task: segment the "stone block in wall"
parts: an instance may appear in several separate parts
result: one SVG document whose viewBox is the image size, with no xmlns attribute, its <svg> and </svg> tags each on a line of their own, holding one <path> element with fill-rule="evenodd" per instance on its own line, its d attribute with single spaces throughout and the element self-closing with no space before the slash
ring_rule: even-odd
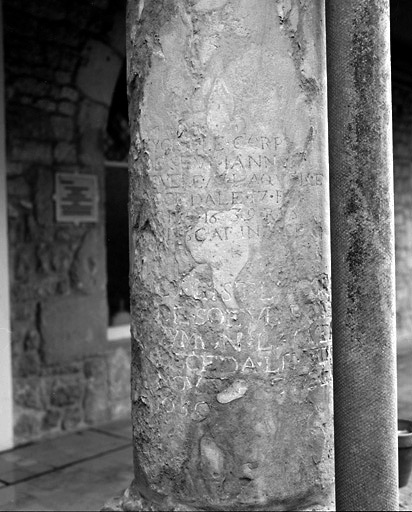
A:
<svg viewBox="0 0 412 512">
<path fill-rule="evenodd" d="M 65 141 L 62 141 L 57 143 L 54 149 L 54 158 L 57 163 L 76 163 L 77 159 L 77 150 L 76 145 Z"/>
<path fill-rule="evenodd" d="M 41 434 L 42 424 L 44 413 L 40 411 L 27 410 L 18 406 L 14 406 L 14 432 L 16 444 L 20 444 L 27 440 L 37 438 Z"/>
<path fill-rule="evenodd" d="M 114 402 L 126 397 L 130 402 L 130 391 L 131 387 L 130 380 L 130 372 L 131 362 L 130 349 L 127 350 L 122 347 L 108 353 L 108 371 L 110 400 Z"/>
<path fill-rule="evenodd" d="M 85 29 L 90 33 L 90 29 L 89 27 L 91 19 L 95 15 L 94 8 L 94 1 L 92 2 L 77 2 L 74 9 L 69 9 L 66 16 L 65 20 L 69 23 L 74 26 L 78 29 L 84 30 Z"/>
<path fill-rule="evenodd" d="M 21 40 L 32 38 L 33 40 L 38 34 L 38 25 L 37 20 L 28 15 L 26 6 L 29 4 L 35 4 L 35 2 L 25 2 L 24 15 L 22 17 L 22 12 L 17 4 L 18 0 L 14 0 L 10 3 L 13 5 L 7 6 L 8 2 L 6 0 L 2 1 L 2 6 L 4 3 L 5 19 L 6 19 L 5 28 L 6 33 L 12 34 L 15 36 L 20 36 Z M 6 39 L 6 48 L 7 46 L 7 36 Z"/>
<path fill-rule="evenodd" d="M 82 293 L 89 294 L 99 291 L 103 293 L 106 287 L 105 264 L 105 253 L 101 243 L 102 237 L 97 229 L 93 229 L 86 233 L 75 255 L 70 271 L 70 277 L 73 288 Z"/>
<path fill-rule="evenodd" d="M 21 140 L 14 139 L 12 143 L 8 144 L 9 148 L 9 156 L 10 160 L 15 161 L 32 162 L 41 163 L 51 165 L 53 160 L 52 148 L 52 144 L 48 142 L 41 142 L 33 140 Z"/>
<path fill-rule="evenodd" d="M 73 73 L 78 65 L 79 61 L 79 55 L 78 51 L 72 49 L 67 47 L 56 45 L 47 45 L 45 51 L 47 59 L 46 63 L 52 68 L 61 71 Z"/>
<path fill-rule="evenodd" d="M 97 40 L 93 40 L 88 42 L 83 55 L 83 64 L 79 69 L 76 82 L 81 91 L 89 98 L 103 104 L 110 106 L 113 91 L 121 64 L 121 59 L 110 47 Z"/>
<path fill-rule="evenodd" d="M 119 399 L 110 403 L 110 414 L 111 420 L 126 418 L 131 416 L 131 404 L 130 397 Z"/>
<path fill-rule="evenodd" d="M 60 47 L 63 46 L 69 47 L 75 51 L 77 50 L 77 46 L 81 43 L 83 35 L 79 34 L 79 32 L 73 29 L 73 26 L 68 25 L 65 23 L 60 23 L 58 24 L 45 22 L 43 23 L 39 23 L 39 29 L 37 37 L 43 42 Z"/>
<path fill-rule="evenodd" d="M 39 333 L 36 329 L 33 328 L 28 330 L 26 335 L 24 339 L 24 350 L 28 351 L 33 350 L 38 350 L 40 347 L 41 343 L 41 339 Z"/>
<path fill-rule="evenodd" d="M 30 350 L 22 353 L 19 357 L 17 363 L 17 375 L 20 377 L 26 377 L 40 375 L 42 363 L 38 350 Z"/>
<path fill-rule="evenodd" d="M 73 116 L 74 115 L 76 110 L 76 106 L 74 103 L 67 101 L 60 101 L 57 109 L 59 113 L 69 116 Z"/>
<path fill-rule="evenodd" d="M 110 0 L 94 0 L 93 5 L 96 8 L 102 9 L 103 10 L 107 8 L 110 2 L 108 1 Z"/>
<path fill-rule="evenodd" d="M 103 105 L 90 100 L 81 101 L 78 119 L 78 128 L 80 136 L 79 158 L 81 163 L 93 169 L 102 168 L 103 166 L 102 143 L 104 130 L 107 124 L 108 108 Z"/>
<path fill-rule="evenodd" d="M 75 294 L 66 296 L 56 296 L 42 303 L 41 310 L 41 332 L 43 340 L 43 346 L 44 356 L 47 363 L 57 363 L 66 364 L 74 360 L 79 360 L 87 356 L 98 354 L 105 348 L 107 324 L 107 302 L 104 294 L 84 295 Z"/>
<path fill-rule="evenodd" d="M 63 430 L 73 430 L 81 424 L 83 423 L 83 413 L 82 409 L 78 406 L 73 406 L 75 407 L 70 407 L 65 410 L 63 414 L 62 425 Z"/>
<path fill-rule="evenodd" d="M 21 330 L 25 334 L 29 326 L 35 323 L 36 319 L 36 301 L 32 302 L 18 301 L 14 306 L 11 311 L 13 327 L 12 330 L 12 337 L 17 330 Z"/>
<path fill-rule="evenodd" d="M 34 320 L 34 316 L 30 315 L 31 312 L 27 311 L 27 315 L 25 315 L 26 311 L 23 311 L 21 315 L 17 316 L 13 311 L 12 323 L 11 340 L 13 346 L 18 346 L 23 348 L 24 344 L 24 340 L 27 334 L 30 325 Z"/>
<path fill-rule="evenodd" d="M 87 136 L 91 132 L 104 132 L 107 123 L 108 113 L 108 108 L 104 105 L 99 104 L 94 101 L 88 99 L 81 102 L 80 106 L 78 123 L 78 127 L 81 134 Z"/>
<path fill-rule="evenodd" d="M 37 181 L 35 191 L 35 198 L 34 202 L 35 206 L 35 214 L 37 222 L 42 226 L 49 226 L 53 225 L 54 216 L 53 203 L 53 197 L 54 189 L 53 178 L 54 178 L 52 170 L 48 168 L 39 168 L 37 175 Z"/>
<path fill-rule="evenodd" d="M 51 99 L 46 98 L 42 98 L 33 102 L 33 106 L 47 113 L 52 113 L 56 111 L 57 109 L 57 105 L 55 101 Z"/>
<path fill-rule="evenodd" d="M 63 407 L 75 405 L 80 403 L 82 399 L 84 391 L 84 384 L 83 379 L 79 376 L 61 376 L 53 379 L 50 388 L 50 404 L 55 407 Z"/>
<path fill-rule="evenodd" d="M 55 115 L 50 117 L 51 130 L 54 137 L 56 139 L 64 141 L 68 141 L 72 140 L 74 133 L 74 123 L 72 119 L 66 116 L 60 115 Z"/>
<path fill-rule="evenodd" d="M 18 162 L 8 162 L 7 165 L 7 176 L 17 176 L 23 174 L 24 170 L 24 166 L 22 163 Z"/>
<path fill-rule="evenodd" d="M 40 243 L 37 250 L 37 256 L 41 267 L 44 272 L 47 273 L 55 272 L 64 274 L 68 272 L 73 258 L 73 251 L 69 244 L 55 241 L 50 241 L 50 242 Z"/>
<path fill-rule="evenodd" d="M 71 83 L 72 79 L 71 75 L 69 72 L 65 71 L 56 71 L 55 75 L 55 79 L 57 83 L 63 85 Z"/>
<path fill-rule="evenodd" d="M 34 248 L 31 244 L 27 244 L 19 248 L 22 250 L 16 251 L 15 255 L 14 272 L 14 279 L 17 281 L 27 283 L 33 280 L 33 277 L 36 270 L 36 260 Z"/>
<path fill-rule="evenodd" d="M 35 140 L 41 140 L 46 141 L 50 139 L 52 135 L 50 124 L 49 113 L 32 106 L 10 105 L 7 110 L 7 136 L 9 140 L 20 139 L 32 139 L 35 134 Z M 33 86 L 29 82 L 25 84 L 20 84 L 21 90 L 21 94 L 25 93 L 34 96 Z M 43 100 L 48 96 L 39 94 Z M 39 80 L 33 80 L 34 83 L 43 83 Z M 13 88 L 13 92 L 16 93 L 16 88 Z M 35 100 L 30 99 L 30 103 Z"/>
<path fill-rule="evenodd" d="M 51 409 L 47 409 L 43 419 L 41 429 L 47 432 L 57 429 L 59 429 L 61 422 L 62 415 L 62 411 L 58 409 L 53 408 Z"/>
<path fill-rule="evenodd" d="M 45 407 L 45 398 L 43 394 L 41 383 L 39 378 L 35 377 L 14 379 L 13 384 L 14 403 L 22 407 L 43 411 Z"/>
<path fill-rule="evenodd" d="M 101 358 L 97 358 L 85 362 L 84 368 L 84 372 L 86 379 L 86 386 L 83 404 L 84 410 L 84 418 L 87 423 L 96 423 L 108 421 L 109 417 L 108 390 L 108 386 L 107 363 L 105 359 Z"/>
<path fill-rule="evenodd" d="M 130 392 L 131 388 L 130 377 L 131 360 L 130 353 L 130 345 L 125 344 L 107 353 L 108 367 L 109 396 L 110 410 L 110 415 L 112 420 L 121 418 L 130 417 L 131 411 L 131 405 Z"/>
<path fill-rule="evenodd" d="M 7 187 L 7 191 L 9 200 L 13 198 L 25 199 L 30 197 L 31 191 L 30 187 L 26 180 L 23 176 L 19 175 L 17 176 L 13 176 L 8 179 Z"/>
<path fill-rule="evenodd" d="M 60 97 L 69 101 L 75 102 L 78 100 L 79 96 L 79 92 L 75 89 L 72 87 L 66 86 L 61 89 Z"/>
<path fill-rule="evenodd" d="M 25 283 L 14 282 L 11 286 L 11 303 L 14 304 L 19 301 L 26 302 L 24 303 L 35 302 L 38 298 L 38 291 L 35 286 L 29 286 Z"/>
<path fill-rule="evenodd" d="M 15 92 L 22 93 L 27 93 L 33 96 L 41 97 L 45 97 L 50 96 L 51 84 L 47 81 L 38 79 L 31 77 L 27 77 L 21 78 L 14 83 Z M 24 126 L 21 127 L 24 129 Z"/>
<path fill-rule="evenodd" d="M 21 3 L 19 1 L 13 0 L 13 4 L 17 4 L 19 8 L 24 10 L 27 14 L 33 15 L 29 17 L 27 16 L 28 20 L 32 21 L 32 17 L 39 18 L 43 18 L 47 20 L 56 21 L 64 20 L 67 12 L 67 6 L 64 2 L 53 0 L 42 0 L 42 2 L 22 2 L 22 5 L 18 5 Z"/>
</svg>

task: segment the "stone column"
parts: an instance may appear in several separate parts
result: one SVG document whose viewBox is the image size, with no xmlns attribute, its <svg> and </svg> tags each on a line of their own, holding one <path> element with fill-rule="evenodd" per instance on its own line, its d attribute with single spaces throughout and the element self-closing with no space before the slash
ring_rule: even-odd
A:
<svg viewBox="0 0 412 512">
<path fill-rule="evenodd" d="M 336 460 L 336 497 L 338 510 L 398 510 L 396 359 L 394 275 L 393 187 L 392 167 L 389 26 L 389 0 L 331 0 L 327 2 L 329 121 L 331 188 L 333 315 Z"/>
<path fill-rule="evenodd" d="M 131 224 L 133 256 L 131 278 L 132 326 L 132 387 L 135 473 L 126 508 L 165 510 L 271 510 L 330 509 L 333 474 L 330 324 L 329 212 L 326 119 L 326 63 L 323 1 L 201 0 L 129 1 L 128 24 L 128 71 L 131 129 Z"/>
</svg>

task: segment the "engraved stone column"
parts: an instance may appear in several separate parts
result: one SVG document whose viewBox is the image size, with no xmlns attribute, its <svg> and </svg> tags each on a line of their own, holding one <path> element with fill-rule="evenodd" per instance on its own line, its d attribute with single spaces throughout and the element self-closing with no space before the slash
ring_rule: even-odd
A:
<svg viewBox="0 0 412 512">
<path fill-rule="evenodd" d="M 131 127 L 132 335 L 132 389 L 135 462 L 135 480 L 128 493 L 127 509 L 195 510 L 319 510 L 330 507 L 333 473 L 330 326 L 330 291 L 324 9 L 322 0 L 295 1 L 229 0 L 130 0 L 128 20 L 128 73 Z"/>
</svg>

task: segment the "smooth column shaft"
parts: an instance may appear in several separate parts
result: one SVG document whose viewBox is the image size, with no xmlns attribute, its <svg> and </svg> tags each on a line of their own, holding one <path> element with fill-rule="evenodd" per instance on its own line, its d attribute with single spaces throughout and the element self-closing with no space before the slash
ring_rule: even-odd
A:
<svg viewBox="0 0 412 512">
<path fill-rule="evenodd" d="M 394 226 L 390 73 L 389 22 L 389 0 L 329 0 L 327 4 L 327 41 L 332 252 L 332 292 L 336 473 L 337 510 L 398 510 L 396 358 L 394 274 Z"/>
</svg>

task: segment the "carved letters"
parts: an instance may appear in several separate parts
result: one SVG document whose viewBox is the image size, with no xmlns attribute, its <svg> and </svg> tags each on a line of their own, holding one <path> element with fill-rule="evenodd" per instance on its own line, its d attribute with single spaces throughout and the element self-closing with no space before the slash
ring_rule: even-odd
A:
<svg viewBox="0 0 412 512">
<path fill-rule="evenodd" d="M 174 243 L 184 245 L 191 258 L 192 270 L 181 279 L 180 298 L 176 297 L 164 328 L 179 374 L 171 375 L 169 384 L 171 395 L 162 402 L 162 410 L 167 413 L 190 414 L 199 421 L 207 415 L 208 404 L 201 400 L 208 385 L 215 380 L 219 383 L 243 374 L 267 380 L 273 385 L 294 372 L 303 379 L 308 390 L 328 384 L 331 378 L 330 365 L 330 322 L 328 313 L 310 314 L 303 322 L 302 299 L 298 305 L 291 300 L 284 308 L 279 302 L 273 279 L 268 287 L 264 277 L 261 282 L 243 282 L 240 274 L 265 240 L 272 240 L 268 247 L 277 248 L 278 225 L 293 239 L 304 234 L 300 227 L 294 208 L 302 198 L 317 199 L 317 187 L 323 187 L 323 175 L 317 172 L 298 172 L 299 165 L 291 173 L 284 157 L 288 144 L 282 137 L 243 133 L 228 139 L 222 136 L 208 139 L 185 137 L 183 130 L 177 139 L 152 140 L 147 147 L 150 163 L 149 177 L 169 215 L 165 240 L 172 248 Z M 288 314 L 291 322 L 297 322 L 295 332 L 290 326 L 282 327 Z M 302 187 L 306 191 L 298 199 L 290 192 Z M 317 303 L 309 289 L 307 303 Z M 297 262 L 298 256 L 291 244 L 290 250 Z M 186 309 L 181 297 L 190 302 Z M 317 236 L 313 231 L 309 243 Z M 283 307 L 281 316 L 277 307 Z"/>
</svg>

